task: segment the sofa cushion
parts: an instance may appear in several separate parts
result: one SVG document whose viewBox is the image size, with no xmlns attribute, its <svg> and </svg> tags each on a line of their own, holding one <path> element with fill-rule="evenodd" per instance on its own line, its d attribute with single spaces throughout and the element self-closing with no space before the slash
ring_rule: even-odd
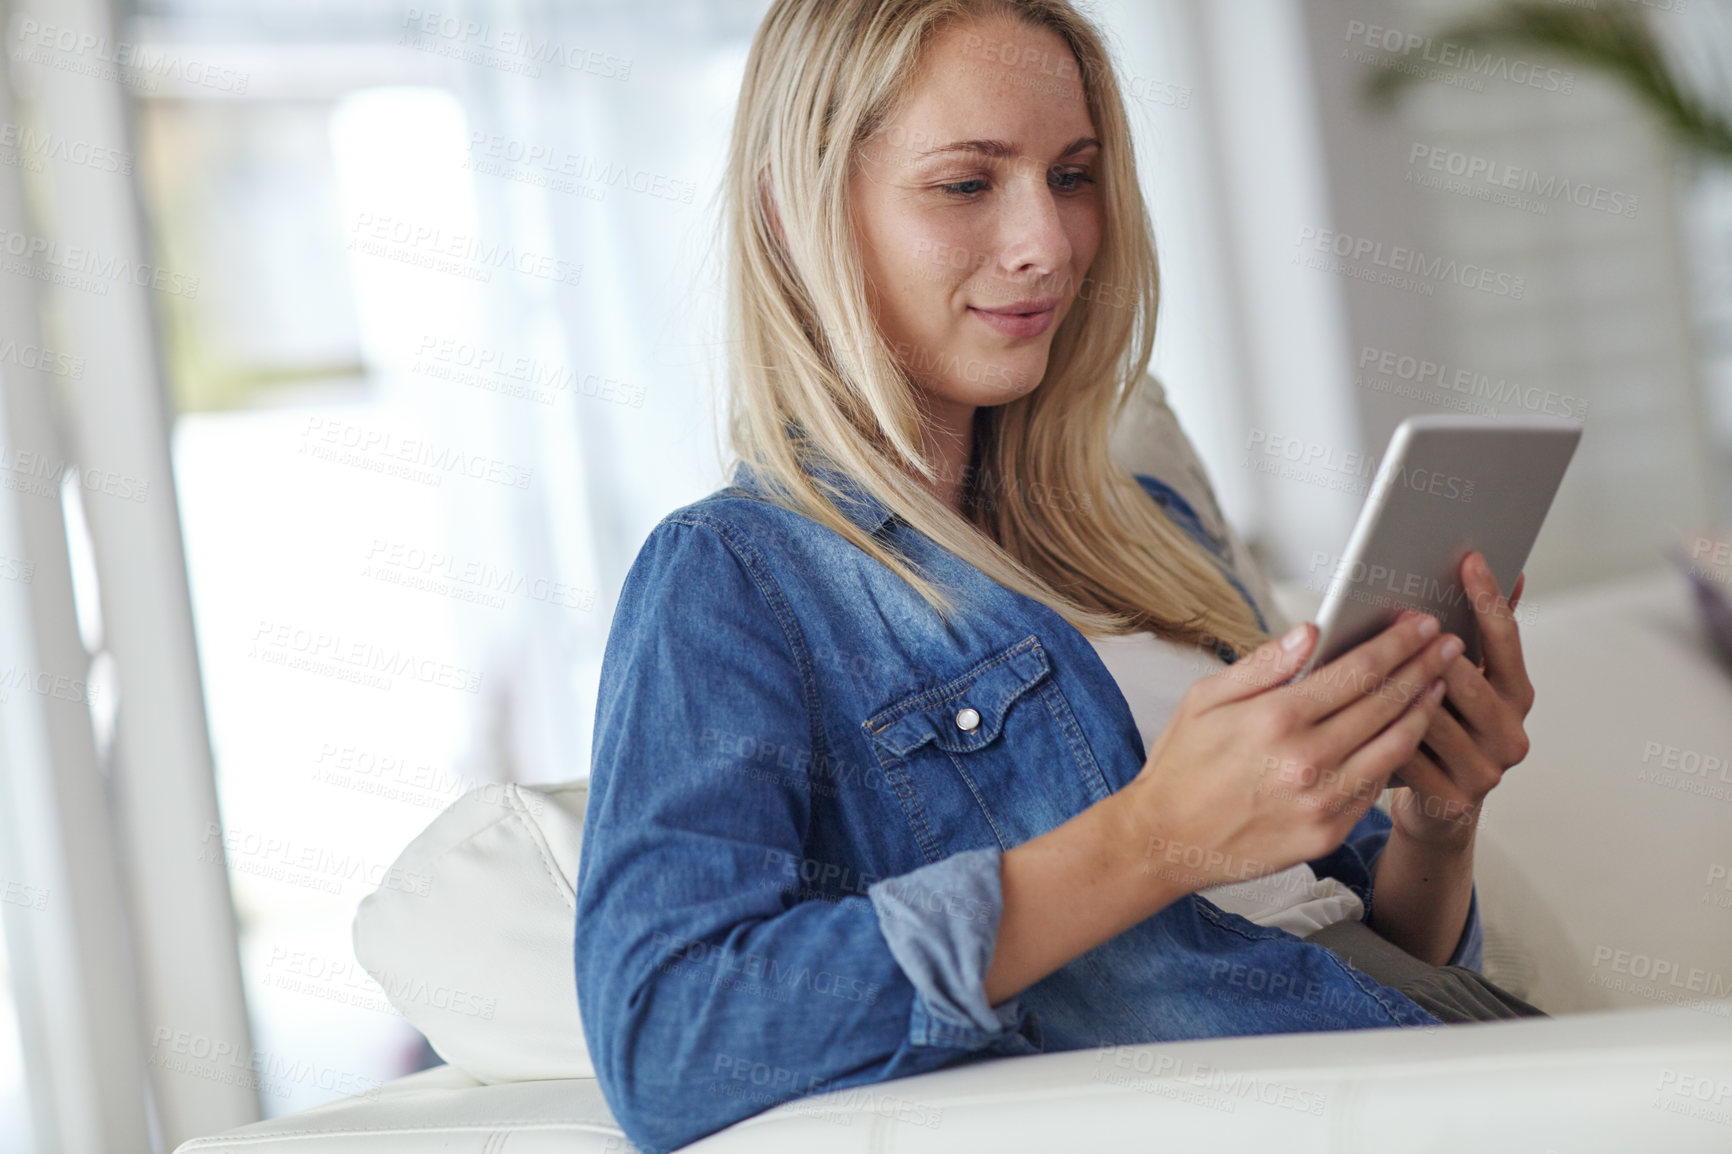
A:
<svg viewBox="0 0 1732 1154">
<path fill-rule="evenodd" d="M 492 784 L 472 790 L 440 814 L 400 855 L 383 885 L 361 902 L 352 929 L 356 957 L 394 1005 L 446 1061 L 484 1083 L 532 1079 L 591 1077 L 593 1072 L 579 1017 L 572 955 L 575 920 L 575 882 L 587 794 L 587 782 L 532 786 Z"/>
</svg>

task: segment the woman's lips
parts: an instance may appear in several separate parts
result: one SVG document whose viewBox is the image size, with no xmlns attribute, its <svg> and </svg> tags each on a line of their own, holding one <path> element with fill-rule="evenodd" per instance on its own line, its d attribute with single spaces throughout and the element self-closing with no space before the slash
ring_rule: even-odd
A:
<svg viewBox="0 0 1732 1154">
<path fill-rule="evenodd" d="M 970 312 L 1000 333 L 1015 339 L 1034 337 L 1044 333 L 1055 318 L 1057 303 L 1050 301 L 1032 301 L 996 309 L 986 309 L 970 306 Z"/>
</svg>

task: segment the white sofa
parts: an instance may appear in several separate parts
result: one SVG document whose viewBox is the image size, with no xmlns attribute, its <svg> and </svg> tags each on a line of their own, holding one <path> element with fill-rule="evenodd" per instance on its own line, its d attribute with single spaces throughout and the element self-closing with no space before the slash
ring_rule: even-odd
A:
<svg viewBox="0 0 1732 1154">
<path fill-rule="evenodd" d="M 1238 1038 L 1000 1060 L 798 1101 L 769 1110 L 688 1147 L 691 1151 L 1071 1151 L 1077 1154 L 1122 1150 L 1474 1152 L 1732 1151 L 1732 731 L 1732 676 L 1702 641 L 1684 580 L 1658 567 L 1653 574 L 1552 597 L 1523 598 L 1523 631 L 1537 701 L 1528 723 L 1533 749 L 1492 797 L 1480 830 L 1479 873 L 1488 975 L 1558 1017 L 1438 1028 Z M 439 988 L 478 991 L 491 999 L 485 1020 L 409 996 L 397 1004 L 451 1063 L 401 1079 L 376 1092 L 182 1144 L 180 1153 L 267 1150 L 293 1154 L 369 1154 L 429 1150 L 498 1154 L 630 1150 L 590 1074 L 570 982 L 569 909 L 585 790 L 569 786 L 498 788 L 460 800 L 406 851 L 400 867 L 433 876 L 423 896 L 383 889 L 364 903 L 356 922 L 357 957 L 376 976 L 413 968 Z M 1169 477 L 1189 449 L 1158 392 L 1126 424 L 1139 430 L 1140 466 Z M 1308 617 L 1314 591 L 1283 588 L 1283 618 Z"/>
</svg>

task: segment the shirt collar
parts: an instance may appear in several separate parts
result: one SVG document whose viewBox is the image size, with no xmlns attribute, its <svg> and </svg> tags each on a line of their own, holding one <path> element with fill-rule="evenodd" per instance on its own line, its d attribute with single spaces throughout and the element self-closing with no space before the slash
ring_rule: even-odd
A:
<svg viewBox="0 0 1732 1154">
<path fill-rule="evenodd" d="M 870 493 L 852 476 L 825 457 L 809 466 L 809 474 L 832 488 L 838 509 L 851 523 L 867 534 L 875 534 L 896 515 L 888 506 Z M 736 463 L 732 485 L 762 498 L 768 496 L 768 488 L 763 480 L 746 461 Z"/>
</svg>

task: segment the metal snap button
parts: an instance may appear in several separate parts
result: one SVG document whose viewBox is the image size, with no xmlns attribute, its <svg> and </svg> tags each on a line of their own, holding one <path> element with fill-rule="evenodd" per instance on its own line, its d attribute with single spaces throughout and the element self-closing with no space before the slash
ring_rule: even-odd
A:
<svg viewBox="0 0 1732 1154">
<path fill-rule="evenodd" d="M 971 707 L 964 707 L 955 714 L 955 722 L 958 728 L 965 732 L 971 732 L 977 728 L 981 720 L 979 712 Z"/>
</svg>

